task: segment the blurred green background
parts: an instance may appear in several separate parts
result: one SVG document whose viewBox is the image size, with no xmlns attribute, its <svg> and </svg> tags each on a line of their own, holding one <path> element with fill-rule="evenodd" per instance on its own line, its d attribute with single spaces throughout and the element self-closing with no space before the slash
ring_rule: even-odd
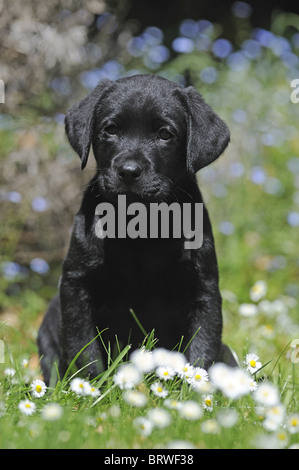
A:
<svg viewBox="0 0 299 470">
<path fill-rule="evenodd" d="M 230 128 L 231 142 L 224 155 L 212 165 L 199 173 L 198 178 L 213 223 L 224 303 L 224 338 L 239 354 L 249 349 L 272 358 L 293 338 L 299 337 L 298 307 L 299 281 L 299 103 L 291 102 L 291 81 L 299 78 L 299 17 L 294 5 L 283 2 L 274 5 L 258 2 L 157 1 L 75 0 L 43 2 L 2 0 L 0 4 L 1 63 L 0 76 L 5 85 L 5 102 L 0 104 L 1 205 L 0 318 L 0 336 L 17 356 L 30 356 L 36 360 L 36 334 L 48 301 L 56 291 L 62 262 L 68 244 L 73 217 L 78 209 L 85 185 L 94 173 L 95 167 L 92 157 L 82 174 L 78 159 L 66 141 L 63 122 L 67 108 L 86 95 L 103 78 L 117 79 L 134 73 L 155 73 L 187 86 L 194 85 Z M 256 301 L 251 298 L 250 289 L 257 280 L 264 280 L 267 289 Z M 257 310 L 250 314 L 239 308 L 244 303 L 254 304 Z"/>
</svg>

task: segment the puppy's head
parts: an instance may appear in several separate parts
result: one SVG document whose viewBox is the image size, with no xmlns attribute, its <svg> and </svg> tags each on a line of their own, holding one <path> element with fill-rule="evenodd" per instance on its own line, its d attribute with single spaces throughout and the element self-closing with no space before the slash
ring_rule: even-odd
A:
<svg viewBox="0 0 299 470">
<path fill-rule="evenodd" d="M 192 87 L 184 88 L 161 77 L 150 75 L 136 75 L 136 76 L 120 79 L 115 82 L 104 80 L 99 83 L 92 93 L 69 110 L 66 117 L 66 132 L 71 145 L 81 158 L 82 170 L 86 165 L 91 145 L 92 145 L 98 168 L 98 182 L 101 192 L 109 198 L 114 198 L 119 194 L 129 194 L 147 200 L 164 200 L 187 174 L 193 174 L 216 159 L 224 151 L 229 141 L 229 131 L 226 125 L 205 102 L 199 93 Z"/>
</svg>

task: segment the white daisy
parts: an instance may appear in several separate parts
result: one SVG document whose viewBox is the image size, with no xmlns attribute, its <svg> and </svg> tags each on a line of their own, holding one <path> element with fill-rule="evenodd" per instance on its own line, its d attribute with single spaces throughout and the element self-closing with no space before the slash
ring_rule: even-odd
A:
<svg viewBox="0 0 299 470">
<path fill-rule="evenodd" d="M 23 358 L 25 359 L 22 359 L 21 364 L 22 368 L 25 369 L 27 368 L 29 364 L 29 360 L 27 358 Z"/>
<path fill-rule="evenodd" d="M 231 370 L 231 368 L 225 364 L 220 362 L 215 364 L 209 368 L 209 376 L 212 383 L 215 387 L 221 390 L 224 383 L 228 378 L 230 374 Z"/>
<path fill-rule="evenodd" d="M 218 434 L 220 430 L 220 426 L 219 425 L 215 419 L 210 419 L 201 423 L 201 429 L 204 433 L 211 434 Z"/>
<path fill-rule="evenodd" d="M 167 381 L 165 380 L 170 380 L 174 378 L 175 374 L 175 371 L 170 367 L 163 366 L 159 366 L 156 370 L 156 375 L 161 379 Z"/>
<path fill-rule="evenodd" d="M 45 405 L 41 412 L 42 418 L 47 421 L 54 421 L 58 419 L 62 416 L 63 412 L 63 408 L 57 403 L 50 403 L 46 405 Z"/>
<path fill-rule="evenodd" d="M 180 408 L 179 407 L 179 412 L 182 418 L 189 420 L 197 420 L 201 418 L 203 414 L 203 410 L 202 409 L 198 403 L 192 400 L 188 400 L 184 402 L 183 402 Z"/>
<path fill-rule="evenodd" d="M 6 368 L 4 371 L 4 375 L 8 377 L 13 377 L 15 375 L 16 371 L 14 368 Z"/>
<path fill-rule="evenodd" d="M 137 349 L 131 353 L 130 357 L 130 361 L 143 373 L 148 373 L 154 370 L 155 366 L 155 361 L 154 363 L 153 355 L 151 351 L 147 350 L 143 347 L 142 349 Z"/>
<path fill-rule="evenodd" d="M 148 419 L 152 422 L 153 425 L 159 428 L 163 428 L 168 426 L 171 422 L 171 417 L 168 411 L 165 410 L 160 408 L 153 408 L 149 410 L 148 409 L 147 415 Z"/>
<path fill-rule="evenodd" d="M 84 396 L 86 394 L 85 390 L 86 390 L 85 380 L 78 377 L 76 377 L 70 381 L 70 390 L 74 392 L 78 395 L 80 396 Z"/>
<path fill-rule="evenodd" d="M 142 381 L 143 375 L 135 365 L 128 363 L 124 364 L 122 364 L 118 369 L 117 373 L 115 374 L 113 379 L 114 383 L 118 385 L 120 389 L 131 389 Z"/>
<path fill-rule="evenodd" d="M 32 395 L 37 398 L 43 397 L 46 392 L 47 388 L 46 384 L 42 381 L 38 379 L 37 379 L 32 382 L 30 387 L 31 389 Z"/>
<path fill-rule="evenodd" d="M 186 360 L 183 354 L 177 351 L 170 351 L 164 348 L 156 348 L 153 352 L 153 358 L 157 367 L 163 366 L 172 368 L 177 374 L 178 372 L 186 361 Z"/>
<path fill-rule="evenodd" d="M 139 391 L 135 390 L 127 390 L 123 395 L 124 400 L 125 400 L 129 405 L 137 407 L 142 407 L 146 405 L 148 400 L 145 394 Z"/>
<path fill-rule="evenodd" d="M 257 385 L 258 386 L 256 381 L 251 377 L 249 379 L 249 389 L 252 393 L 253 392 L 257 389 Z"/>
<path fill-rule="evenodd" d="M 289 416 L 286 421 L 286 427 L 288 431 L 292 434 L 298 433 L 299 431 L 299 415 L 298 413 L 294 413 Z"/>
<path fill-rule="evenodd" d="M 280 404 L 276 405 L 267 409 L 265 414 L 266 418 L 267 418 L 275 422 L 280 425 L 281 424 L 283 423 L 285 416 L 286 410 L 284 405 Z"/>
<path fill-rule="evenodd" d="M 173 440 L 175 441 L 171 441 L 166 445 L 166 449 L 195 449 L 195 446 L 191 443 L 189 441 L 177 440 Z"/>
<path fill-rule="evenodd" d="M 206 395 L 202 397 L 202 400 L 203 406 L 206 410 L 211 412 L 213 409 L 213 396 L 211 395 Z"/>
<path fill-rule="evenodd" d="M 208 374 L 206 370 L 202 368 L 198 367 L 197 367 L 195 368 L 194 369 L 193 374 L 191 378 L 187 380 L 191 385 L 192 387 L 196 389 L 199 386 L 204 382 L 208 381 Z"/>
<path fill-rule="evenodd" d="M 191 379 L 193 375 L 194 371 L 194 366 L 190 365 L 190 363 L 184 363 L 181 368 L 177 371 L 179 377 L 186 380 Z"/>
<path fill-rule="evenodd" d="M 152 384 L 150 388 L 153 393 L 157 396 L 163 398 L 167 397 L 168 396 L 168 392 L 163 386 L 161 383 L 162 382 L 156 382 Z"/>
<path fill-rule="evenodd" d="M 253 393 L 253 397 L 255 401 L 259 404 L 269 407 L 275 406 L 279 404 L 280 400 L 279 397 L 279 393 L 276 387 L 272 384 L 267 382 L 264 382 L 259 385 L 258 384 L 257 390 Z"/>
<path fill-rule="evenodd" d="M 168 399 L 165 399 L 163 404 L 169 409 L 174 409 L 178 410 L 181 406 L 181 402 L 180 402 L 177 400 L 170 398 L 166 398 Z"/>
<path fill-rule="evenodd" d="M 239 314 L 244 317 L 251 317 L 257 315 L 258 311 L 258 307 L 254 304 L 244 303 L 239 306 Z"/>
<path fill-rule="evenodd" d="M 236 399 L 249 393 L 250 390 L 249 385 L 249 377 L 246 372 L 241 369 L 237 368 L 231 368 L 230 372 L 224 381 L 220 389 L 227 397 L 232 399 Z"/>
<path fill-rule="evenodd" d="M 249 294 L 251 300 L 255 302 L 257 302 L 265 296 L 267 291 L 267 285 L 265 281 L 261 280 L 258 280 L 251 288 Z"/>
<path fill-rule="evenodd" d="M 246 370 L 250 372 L 252 374 L 256 373 L 262 366 L 262 364 L 259 360 L 259 357 L 255 354 L 249 353 L 251 354 L 247 354 L 244 362 L 247 367 L 246 366 Z"/>
<path fill-rule="evenodd" d="M 87 395 L 94 397 L 98 397 L 100 394 L 100 393 L 99 389 L 95 387 L 95 386 L 91 384 L 87 381 L 84 381 L 84 394 Z"/>
<path fill-rule="evenodd" d="M 217 415 L 217 419 L 219 423 L 222 427 L 229 428 L 234 426 L 237 422 L 239 418 L 238 412 L 234 409 L 233 408 L 231 409 L 226 409 L 219 411 Z"/>
<path fill-rule="evenodd" d="M 148 436 L 151 434 L 153 427 L 154 427 L 152 422 L 148 419 L 144 417 L 140 416 L 140 417 L 135 418 L 133 422 L 134 426 L 137 430 L 142 436 Z"/>
<path fill-rule="evenodd" d="M 27 399 L 20 401 L 19 405 L 18 406 L 19 410 L 26 415 L 32 415 L 36 410 L 36 404 L 33 402 Z"/>
</svg>

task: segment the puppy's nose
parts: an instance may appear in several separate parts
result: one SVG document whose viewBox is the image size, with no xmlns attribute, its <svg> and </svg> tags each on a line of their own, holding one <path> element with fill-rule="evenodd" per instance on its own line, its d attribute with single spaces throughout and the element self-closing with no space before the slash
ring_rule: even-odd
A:
<svg viewBox="0 0 299 470">
<path fill-rule="evenodd" d="M 127 184 L 131 184 L 135 182 L 140 176 L 142 172 L 142 169 L 138 162 L 132 160 L 128 160 L 123 162 L 119 162 L 116 166 L 116 171 L 120 180 Z"/>
</svg>

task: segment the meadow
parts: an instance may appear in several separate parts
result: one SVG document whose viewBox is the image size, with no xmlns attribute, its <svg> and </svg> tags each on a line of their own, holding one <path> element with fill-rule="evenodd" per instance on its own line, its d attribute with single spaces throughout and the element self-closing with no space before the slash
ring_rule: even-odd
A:
<svg viewBox="0 0 299 470">
<path fill-rule="evenodd" d="M 185 361 L 182 351 L 166 351 L 160 348 L 154 331 L 146 336 L 139 352 L 132 354 L 129 345 L 118 353 L 116 359 L 109 356 L 107 370 L 91 383 L 83 377 L 84 371 L 71 372 L 54 387 L 46 388 L 42 379 L 36 345 L 37 332 L 48 301 L 56 289 L 60 267 L 45 256 L 37 257 L 27 264 L 15 260 L 14 254 L 19 241 L 19 230 L 24 221 L 33 217 L 39 229 L 45 215 L 50 210 L 44 197 L 29 200 L 15 187 L 6 187 L 1 193 L 4 215 L 1 237 L 5 246 L 1 267 L 0 358 L 0 448 L 5 449 L 165 449 L 246 449 L 299 449 L 299 257 L 298 250 L 299 228 L 299 104 L 291 100 L 291 81 L 299 77 L 299 33 L 285 38 L 281 18 L 270 31 L 256 29 L 246 33 L 237 46 L 220 37 L 216 27 L 208 22 L 183 22 L 173 47 L 178 55 L 169 62 L 161 34 L 154 27 L 127 45 L 132 58 L 128 66 L 115 61 L 83 76 L 88 84 L 112 72 L 116 78 L 132 71 L 157 73 L 183 83 L 185 70 L 189 70 L 193 85 L 202 93 L 206 100 L 227 123 L 231 132 L 231 142 L 223 157 L 199 173 L 198 180 L 212 220 L 219 265 L 224 323 L 223 339 L 236 353 L 240 365 L 235 371 L 219 364 L 206 371 Z M 61 120 L 41 121 L 34 141 L 42 150 L 41 158 L 53 160 L 58 148 L 67 149 Z M 0 143 L 3 159 L 16 158 L 25 122 L 1 119 Z M 36 121 L 27 117 L 26 132 Z M 66 169 L 72 155 L 67 162 L 60 160 Z M 27 148 L 32 149 L 27 133 Z M 48 227 L 45 239 L 51 236 Z"/>
</svg>

